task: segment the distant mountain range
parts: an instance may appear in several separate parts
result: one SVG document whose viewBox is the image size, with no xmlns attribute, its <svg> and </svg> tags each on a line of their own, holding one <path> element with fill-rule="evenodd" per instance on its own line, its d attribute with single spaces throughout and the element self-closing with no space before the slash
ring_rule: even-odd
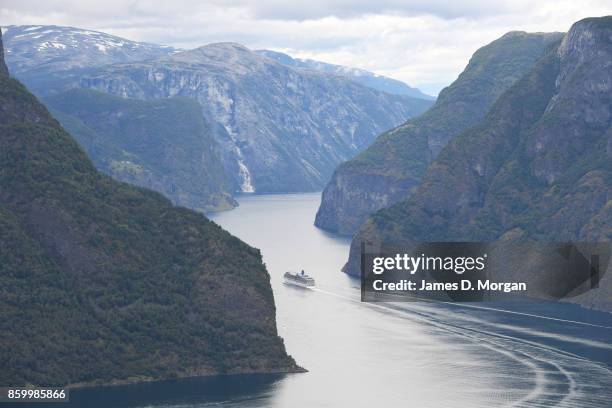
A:
<svg viewBox="0 0 612 408">
<path fill-rule="evenodd" d="M 49 25 L 2 26 L 5 44 L 9 44 L 6 58 L 12 69 L 25 77 L 31 77 L 56 71 L 64 71 L 77 68 L 86 68 L 115 63 L 140 61 L 169 55 L 185 50 L 173 47 L 134 41 L 97 31 L 70 27 Z M 374 89 L 391 94 L 409 96 L 435 101 L 435 97 L 425 94 L 419 90 L 400 81 L 361 69 L 326 63 L 309 59 L 294 58 L 287 54 L 269 50 L 255 50 L 258 54 L 271 58 L 284 65 L 299 68 L 303 68 L 342 76 Z"/>
<path fill-rule="evenodd" d="M 275 325 L 275 307 L 269 277 L 259 252 L 220 228 L 197 212 L 175 206 L 158 193 L 116 181 L 96 171 L 84 152 L 35 97 L 18 81 L 9 77 L 2 55 L 2 38 L 0 33 L 0 280 L 0 306 L 3 330 L 0 339 L 0 383 L 17 387 L 115 384 L 227 373 L 293 372 L 301 370 L 287 353 Z M 138 109 L 126 100 L 127 109 Z"/>
<path fill-rule="evenodd" d="M 423 112 L 432 104 L 431 100 L 382 92 L 355 80 L 356 76 L 288 66 L 238 44 L 228 43 L 213 44 L 188 51 L 130 41 L 98 32 L 58 26 L 8 26 L 6 32 L 7 62 L 12 73 L 43 97 L 58 94 L 72 88 L 85 88 L 138 100 L 154 100 L 178 96 L 190 98 L 200 104 L 203 117 L 217 147 L 212 148 L 226 175 L 227 184 L 217 186 L 216 190 L 220 195 L 236 192 L 285 192 L 314 191 L 322 188 L 338 164 L 350 158 L 369 145 L 377 134 Z M 147 185 L 165 193 L 172 189 L 164 180 L 156 178 Z M 127 181 L 133 181 L 124 173 L 108 173 Z M 104 142 L 105 136 L 97 137 L 98 144 Z M 192 208 L 205 208 L 207 202 Z"/>
<path fill-rule="evenodd" d="M 283 53 L 269 50 L 257 50 L 256 52 L 269 58 L 271 58 L 285 65 L 293 67 L 313 70 L 338 75 L 352 80 L 361 84 L 380 91 L 392 94 L 409 96 L 429 100 L 435 100 L 436 98 L 430 95 L 425 94 L 418 89 L 411 87 L 403 82 L 387 77 L 370 72 L 366 70 L 338 65 L 321 62 L 316 60 L 295 58 Z"/>
<path fill-rule="evenodd" d="M 359 248 L 361 241 L 373 244 L 400 242 L 406 244 L 421 242 L 455 241 L 506 242 L 533 242 L 612 243 L 612 16 L 584 19 L 574 24 L 562 40 L 554 40 L 542 55 L 521 78 L 500 95 L 482 120 L 452 138 L 428 167 L 420 183 L 406 199 L 373 214 L 361 227 L 353 241 L 350 258 L 344 270 L 352 274 L 359 274 Z M 598 288 L 573 299 L 581 305 L 612 311 L 612 263 L 603 264 Z M 537 259 L 522 259 L 522 264 L 513 265 L 514 270 L 525 270 L 532 274 L 539 272 Z M 387 148 L 400 154 L 410 139 L 398 144 L 396 140 L 387 139 Z"/>
</svg>

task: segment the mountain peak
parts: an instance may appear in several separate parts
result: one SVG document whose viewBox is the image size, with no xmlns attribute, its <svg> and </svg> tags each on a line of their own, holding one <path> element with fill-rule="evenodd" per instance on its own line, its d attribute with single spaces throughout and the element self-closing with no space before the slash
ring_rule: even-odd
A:
<svg viewBox="0 0 612 408">
<path fill-rule="evenodd" d="M 212 43 L 201 46 L 194 49 L 185 51 L 185 53 L 189 53 L 200 52 L 208 54 L 221 53 L 252 53 L 252 51 L 245 46 L 239 43 L 233 42 L 218 42 L 216 43 Z"/>
<path fill-rule="evenodd" d="M 260 59 L 262 58 L 243 45 L 235 42 L 219 42 L 204 45 L 193 49 L 179 52 L 168 57 L 170 60 L 196 64 L 207 64 L 211 63 L 218 64 L 237 64 L 236 66 L 246 65 L 251 66 L 253 63 L 253 58 Z"/>
<path fill-rule="evenodd" d="M 233 49 L 243 51 L 251 51 L 247 47 L 239 43 L 235 42 L 217 42 L 215 43 L 211 43 L 198 48 L 212 48 L 229 49 Z"/>
</svg>

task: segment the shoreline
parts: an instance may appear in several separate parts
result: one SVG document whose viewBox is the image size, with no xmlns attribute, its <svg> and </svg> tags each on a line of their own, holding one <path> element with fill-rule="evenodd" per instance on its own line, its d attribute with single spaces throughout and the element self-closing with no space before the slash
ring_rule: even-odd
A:
<svg viewBox="0 0 612 408">
<path fill-rule="evenodd" d="M 159 382 L 204 378 L 223 377 L 245 376 L 254 375 L 263 376 L 285 374 L 302 374 L 310 371 L 298 365 L 295 369 L 263 371 L 241 371 L 222 373 L 208 373 L 180 375 L 165 378 L 139 377 L 117 380 L 112 380 L 109 382 L 104 382 L 98 383 L 94 382 L 78 383 L 71 384 L 58 388 L 63 388 L 71 390 L 80 390 L 100 388 L 125 386 L 143 384 L 149 384 Z"/>
</svg>

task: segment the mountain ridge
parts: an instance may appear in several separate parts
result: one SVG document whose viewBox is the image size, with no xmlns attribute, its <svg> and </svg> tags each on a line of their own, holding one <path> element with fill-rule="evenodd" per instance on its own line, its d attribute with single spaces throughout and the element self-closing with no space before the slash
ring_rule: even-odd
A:
<svg viewBox="0 0 612 408">
<path fill-rule="evenodd" d="M 111 63 L 144 60 L 155 58 L 178 51 L 177 48 L 145 42 L 134 41 L 99 31 L 68 26 L 48 25 L 11 25 L 2 27 L 5 43 L 11 43 L 7 49 L 11 63 L 15 70 L 21 72 L 31 69 L 43 64 L 53 66 L 53 70 L 64 70 L 68 68 L 83 68 L 93 64 L 98 65 Z M 37 58 L 29 60 L 21 57 L 21 53 L 28 53 L 31 46 L 27 43 L 36 41 Z M 92 53 L 88 56 L 83 53 L 84 48 Z M 74 58 L 78 56 L 86 58 Z"/>
<path fill-rule="evenodd" d="M 429 100 L 435 100 L 436 98 L 423 92 L 416 88 L 412 87 L 401 81 L 373 73 L 363 69 L 355 68 L 308 59 L 294 58 L 287 54 L 281 52 L 263 49 L 254 51 L 260 54 L 277 61 L 284 65 L 324 72 L 331 73 L 348 78 L 364 85 L 383 92 L 399 95 L 409 96 Z"/>
</svg>

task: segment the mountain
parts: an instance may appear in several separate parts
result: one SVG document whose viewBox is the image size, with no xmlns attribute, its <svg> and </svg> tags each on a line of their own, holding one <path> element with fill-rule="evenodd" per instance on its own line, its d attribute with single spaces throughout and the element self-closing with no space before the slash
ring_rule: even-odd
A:
<svg viewBox="0 0 612 408">
<path fill-rule="evenodd" d="M 465 69 L 453 83 L 441 92 L 434 106 L 422 115 L 380 135 L 370 147 L 353 159 L 340 165 L 325 188 L 315 222 L 318 227 L 341 234 L 353 235 L 369 214 L 407 198 L 419 183 L 429 165 L 448 141 L 483 118 L 499 95 L 506 90 L 531 68 L 552 44 L 560 39 L 563 34 L 557 33 L 548 34 L 538 33 L 511 32 L 476 51 Z"/>
<path fill-rule="evenodd" d="M 368 145 L 378 133 L 424 111 L 432 103 L 425 100 L 382 93 L 338 76 L 287 67 L 235 43 L 220 43 L 205 46 L 151 61 L 107 66 L 81 78 L 78 86 L 127 97 L 146 100 L 175 96 L 185 96 L 199 101 L 208 122 L 218 124 L 216 135 L 224 153 L 225 168 L 234 181 L 234 188 L 240 191 L 277 192 L 313 191 L 323 187 L 337 164 L 351 157 Z"/>
<path fill-rule="evenodd" d="M 106 384 L 223 373 L 280 372 L 301 370 L 287 354 L 275 327 L 275 307 L 268 274 L 258 252 L 194 211 L 176 207 L 158 193 L 121 183 L 97 172 L 80 147 L 25 87 L 7 75 L 4 59 L 0 57 L 0 278 L 0 307 L 3 319 L 0 323 L 0 383 L 12 386 L 65 386 L 69 384 Z"/>
<path fill-rule="evenodd" d="M 192 99 L 177 97 L 145 101 L 125 98 L 86 89 L 74 89 L 45 98 L 44 103 L 67 131 L 79 142 L 98 169 L 118 180 L 155 190 L 162 193 L 176 204 L 204 212 L 232 208 L 237 204 L 231 197 L 230 183 L 224 171 L 217 145 L 210 128 L 204 121 L 199 104 Z"/>
<path fill-rule="evenodd" d="M 90 68 L 108 64 L 152 59 L 172 54 L 177 51 L 171 47 L 133 41 L 100 32 L 71 27 L 48 25 L 36 26 L 30 25 L 3 27 L 4 37 L 6 48 L 6 61 L 14 75 L 37 93 L 43 93 L 57 81 L 66 77 L 75 77 Z"/>
<path fill-rule="evenodd" d="M 366 70 L 338 65 L 321 62 L 316 60 L 295 58 L 283 53 L 269 50 L 257 50 L 256 52 L 259 54 L 275 60 L 283 65 L 329 73 L 345 77 L 366 86 L 376 90 L 392 94 L 409 96 L 434 101 L 435 97 L 425 94 L 418 89 L 410 86 L 401 81 L 373 73 Z"/>
<path fill-rule="evenodd" d="M 322 188 L 338 164 L 353 156 L 370 144 L 377 134 L 423 112 L 431 105 L 432 101 L 380 92 L 337 75 L 286 66 L 237 44 L 227 43 L 213 44 L 188 51 L 179 52 L 172 48 L 134 42 L 100 33 L 67 27 L 45 26 L 10 26 L 7 35 L 7 61 L 12 73 L 40 96 L 47 96 L 76 87 L 87 88 L 134 99 L 148 100 L 182 96 L 197 100 L 202 106 L 202 112 L 221 151 L 224 170 L 229 176 L 231 191 L 283 192 L 312 191 Z"/>
<path fill-rule="evenodd" d="M 359 242 L 407 242 L 524 240 L 538 242 L 612 242 L 612 16 L 582 20 L 574 24 L 568 33 L 530 71 L 499 98 L 483 121 L 451 140 L 430 166 L 420 185 L 408 199 L 376 213 L 363 225 L 353 243 L 349 262 L 345 268 L 348 273 L 358 273 Z M 599 289 L 588 293 L 578 300 L 582 304 L 612 311 L 612 280 L 609 267 Z"/>
</svg>

